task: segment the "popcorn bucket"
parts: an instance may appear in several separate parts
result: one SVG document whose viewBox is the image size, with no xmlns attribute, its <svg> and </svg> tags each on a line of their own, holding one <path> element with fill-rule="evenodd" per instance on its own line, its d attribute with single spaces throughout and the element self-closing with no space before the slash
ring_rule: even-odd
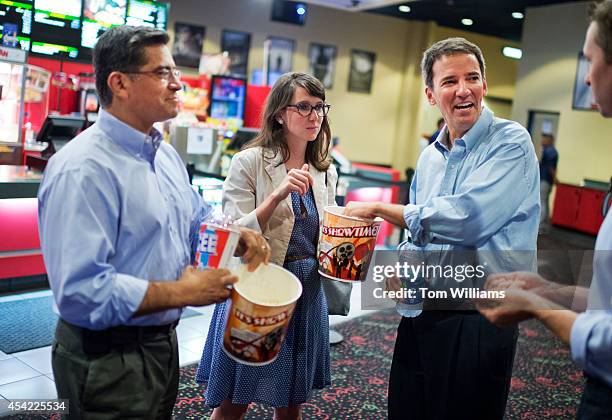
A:
<svg viewBox="0 0 612 420">
<path fill-rule="evenodd" d="M 234 285 L 226 314 L 226 325 L 224 334 L 223 345 L 224 352 L 231 358 L 240 363 L 257 366 L 269 364 L 275 360 L 280 350 L 284 339 L 297 301 L 302 293 L 302 286 L 298 278 L 290 272 L 275 264 L 262 264 L 253 272 L 248 272 L 246 265 L 241 265 L 235 272 L 239 279 Z"/>
<path fill-rule="evenodd" d="M 319 273 L 324 276 L 333 280 L 348 282 L 364 281 L 367 273 L 376 243 L 376 238 L 383 220 L 379 217 L 373 220 L 354 217 L 344 216 L 344 207 L 334 206 L 326 206 L 324 210 L 324 218 L 320 233 L 319 244 Z"/>
<path fill-rule="evenodd" d="M 194 264 L 198 269 L 213 268 L 227 268 L 230 261 L 235 252 L 240 236 L 240 232 L 234 229 L 204 222 L 200 225 L 199 238 Z"/>
</svg>

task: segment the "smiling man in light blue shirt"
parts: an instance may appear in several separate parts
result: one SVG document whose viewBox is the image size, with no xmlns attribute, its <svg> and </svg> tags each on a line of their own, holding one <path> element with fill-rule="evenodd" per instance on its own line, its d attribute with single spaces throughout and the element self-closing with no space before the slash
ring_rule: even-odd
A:
<svg viewBox="0 0 612 420">
<path fill-rule="evenodd" d="M 184 306 L 217 303 L 229 297 L 228 286 L 237 280 L 226 270 L 197 271 L 191 267 L 200 225 L 211 209 L 190 186 L 186 171 L 176 151 L 164 141 L 152 124 L 177 116 L 178 107 L 179 75 L 167 46 L 168 34 L 151 28 L 114 27 L 102 35 L 93 52 L 97 89 L 102 106 L 97 122 L 75 138 L 49 160 L 39 192 L 39 224 L 43 256 L 59 316 L 52 356 L 53 371 L 59 398 L 70 399 L 70 418 L 170 418 L 178 389 L 178 351 L 175 329 Z M 261 235 L 243 228 L 239 247 L 252 268 L 269 259 L 269 247 Z"/>
<path fill-rule="evenodd" d="M 439 108 L 446 124 L 436 141 L 425 149 L 419 159 L 411 186 L 410 203 L 405 206 L 385 203 L 348 203 L 346 214 L 368 218 L 381 217 L 408 230 L 411 242 L 400 245 L 401 249 L 428 251 L 427 264 L 432 253 L 453 259 L 466 251 L 488 256 L 494 270 L 515 269 L 536 270 L 535 255 L 540 208 L 538 162 L 528 131 L 517 123 L 497 118 L 482 104 L 487 88 L 484 59 L 478 47 L 462 38 L 450 38 L 436 43 L 423 54 L 422 68 L 428 101 Z M 467 301 L 453 302 L 443 310 L 425 311 L 415 318 L 403 317 L 399 326 L 389 381 L 389 419 L 404 419 L 408 413 L 419 419 L 503 419 L 508 394 L 517 335 L 517 327 L 499 328 L 490 323 Z M 430 281 L 428 287 L 458 287 L 463 280 L 452 278 L 442 285 L 437 278 Z M 424 302 L 436 305 L 440 302 Z"/>
</svg>

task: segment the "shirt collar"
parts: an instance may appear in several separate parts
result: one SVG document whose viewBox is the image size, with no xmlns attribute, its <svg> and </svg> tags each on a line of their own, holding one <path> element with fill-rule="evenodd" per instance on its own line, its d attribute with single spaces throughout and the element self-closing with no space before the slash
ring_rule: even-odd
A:
<svg viewBox="0 0 612 420">
<path fill-rule="evenodd" d="M 122 147 L 132 155 L 153 162 L 157 151 L 161 145 L 162 135 L 157 129 L 152 128 L 148 135 L 141 132 L 130 126 L 103 109 L 100 109 L 96 123 L 112 141 Z"/>
</svg>

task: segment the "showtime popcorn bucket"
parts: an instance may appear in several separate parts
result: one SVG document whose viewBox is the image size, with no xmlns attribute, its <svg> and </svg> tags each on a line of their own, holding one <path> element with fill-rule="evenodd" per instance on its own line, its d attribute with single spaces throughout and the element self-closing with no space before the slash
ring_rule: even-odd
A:
<svg viewBox="0 0 612 420">
<path fill-rule="evenodd" d="M 319 274 L 338 281 L 351 282 L 365 281 L 366 276 L 376 243 L 376 238 L 382 222 L 381 217 L 373 220 L 354 217 L 344 216 L 344 207 L 336 206 L 326 206 L 324 210 L 324 217 L 319 240 Z"/>
<path fill-rule="evenodd" d="M 229 227 L 225 227 L 205 222 L 200 225 L 198 246 L 197 247 L 194 265 L 199 269 L 214 268 L 227 268 L 230 261 L 235 252 L 240 236 L 239 231 Z"/>
<path fill-rule="evenodd" d="M 224 334 L 223 345 L 224 352 L 231 358 L 240 363 L 257 366 L 269 364 L 275 360 L 280 350 L 288 328 L 297 301 L 302 293 L 302 286 L 298 278 L 290 272 L 275 264 L 262 264 L 254 271 L 249 273 L 245 265 L 241 265 L 235 272 L 239 279 L 234 285 L 231 294 L 226 313 L 226 325 Z"/>
</svg>

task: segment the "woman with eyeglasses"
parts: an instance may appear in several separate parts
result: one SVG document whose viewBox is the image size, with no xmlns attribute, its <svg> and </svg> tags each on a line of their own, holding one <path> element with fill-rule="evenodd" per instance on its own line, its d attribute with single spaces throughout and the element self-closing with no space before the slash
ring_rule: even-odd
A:
<svg viewBox="0 0 612 420">
<path fill-rule="evenodd" d="M 301 404 L 309 400 L 314 389 L 321 389 L 330 384 L 330 367 L 328 311 L 318 271 L 317 248 L 319 225 L 325 205 L 334 205 L 337 174 L 329 156 L 331 132 L 327 116 L 330 106 L 325 103 L 325 91 L 320 81 L 310 75 L 302 73 L 287 73 L 278 79 L 267 98 L 260 134 L 240 152 L 233 157 L 229 173 L 223 187 L 223 212 L 237 220 L 240 224 L 262 233 L 271 246 L 271 262 L 284 266 L 299 278 L 303 286 L 303 293 L 298 301 L 284 342 L 276 360 L 266 366 L 250 366 L 238 363 L 228 357 L 222 350 L 224 324 L 228 302 L 216 305 L 196 380 L 207 385 L 205 396 L 207 406 L 215 407 L 211 419 L 241 419 L 251 402 L 261 403 L 274 407 L 276 419 L 301 419 Z"/>
</svg>

